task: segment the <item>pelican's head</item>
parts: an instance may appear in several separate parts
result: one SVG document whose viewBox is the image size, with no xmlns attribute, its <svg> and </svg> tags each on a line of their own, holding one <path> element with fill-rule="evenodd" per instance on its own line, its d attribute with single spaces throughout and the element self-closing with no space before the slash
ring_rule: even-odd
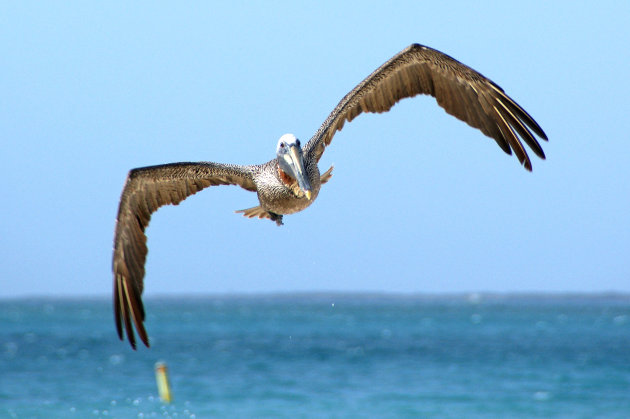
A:
<svg viewBox="0 0 630 419">
<path fill-rule="evenodd" d="M 278 140 L 277 151 L 277 158 L 280 169 L 287 175 L 298 182 L 298 186 L 304 193 L 307 199 L 311 200 L 311 186 L 304 168 L 304 164 L 300 142 L 293 134 L 285 134 Z"/>
</svg>

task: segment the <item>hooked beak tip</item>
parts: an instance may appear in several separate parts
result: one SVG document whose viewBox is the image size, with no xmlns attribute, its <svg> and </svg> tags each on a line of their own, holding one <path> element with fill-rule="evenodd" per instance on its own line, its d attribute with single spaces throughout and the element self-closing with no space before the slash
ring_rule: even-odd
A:
<svg viewBox="0 0 630 419">
<path fill-rule="evenodd" d="M 308 191 L 304 191 L 305 195 L 308 200 L 311 200 L 311 195 L 312 195 L 310 190 L 306 190 Z"/>
</svg>

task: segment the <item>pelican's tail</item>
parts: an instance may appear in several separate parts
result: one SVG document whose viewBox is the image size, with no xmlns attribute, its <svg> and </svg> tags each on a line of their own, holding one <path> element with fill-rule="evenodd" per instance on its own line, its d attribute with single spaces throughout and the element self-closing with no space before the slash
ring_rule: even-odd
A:
<svg viewBox="0 0 630 419">
<path fill-rule="evenodd" d="M 271 217 L 269 213 L 260 206 L 250 208 L 241 210 L 234 211 L 237 213 L 243 213 L 244 216 L 250 218 L 256 218 L 263 219 L 265 218 L 270 219 Z"/>
</svg>

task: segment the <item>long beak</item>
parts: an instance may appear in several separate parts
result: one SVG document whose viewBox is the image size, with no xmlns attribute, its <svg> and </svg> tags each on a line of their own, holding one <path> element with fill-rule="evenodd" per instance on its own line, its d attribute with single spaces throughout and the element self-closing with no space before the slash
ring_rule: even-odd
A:
<svg viewBox="0 0 630 419">
<path fill-rule="evenodd" d="M 305 172 L 303 159 L 300 148 L 292 144 L 289 149 L 285 159 L 286 159 L 289 166 L 293 172 L 292 174 L 297 181 L 300 188 L 304 193 L 307 199 L 310 200 L 311 198 L 311 188 L 310 183 L 307 176 Z"/>
</svg>

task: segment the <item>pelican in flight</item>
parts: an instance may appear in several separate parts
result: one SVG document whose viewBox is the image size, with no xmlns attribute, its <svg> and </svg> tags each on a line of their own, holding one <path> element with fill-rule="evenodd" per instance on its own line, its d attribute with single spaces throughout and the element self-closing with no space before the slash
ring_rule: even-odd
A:
<svg viewBox="0 0 630 419">
<path fill-rule="evenodd" d="M 506 154 L 515 153 L 520 163 L 531 172 L 532 165 L 522 141 L 540 158 L 545 158 L 542 148 L 532 133 L 545 140 L 547 136 L 534 119 L 496 84 L 476 71 L 449 56 L 434 49 L 417 44 L 412 44 L 382 65 L 360 83 L 342 99 L 308 142 L 304 145 L 292 134 L 282 135 L 277 144 L 275 157 L 266 163 L 255 165 L 237 165 L 208 162 L 167 164 L 133 169 L 129 172 L 120 201 L 115 230 L 113 257 L 113 298 L 116 328 L 119 338 L 124 341 L 123 328 L 132 347 L 136 348 L 135 328 L 142 342 L 148 347 L 149 339 L 144 326 L 145 312 L 141 298 L 147 250 L 145 231 L 152 213 L 165 204 L 175 205 L 204 188 L 217 185 L 237 185 L 258 195 L 258 206 L 239 211 L 248 217 L 267 218 L 282 226 L 283 215 L 302 211 L 315 201 L 322 185 L 331 178 L 332 167 L 321 175 L 317 164 L 337 131 L 363 112 L 380 113 L 389 111 L 399 100 L 421 94 L 432 95 L 445 111 L 494 139 Z"/>
</svg>

